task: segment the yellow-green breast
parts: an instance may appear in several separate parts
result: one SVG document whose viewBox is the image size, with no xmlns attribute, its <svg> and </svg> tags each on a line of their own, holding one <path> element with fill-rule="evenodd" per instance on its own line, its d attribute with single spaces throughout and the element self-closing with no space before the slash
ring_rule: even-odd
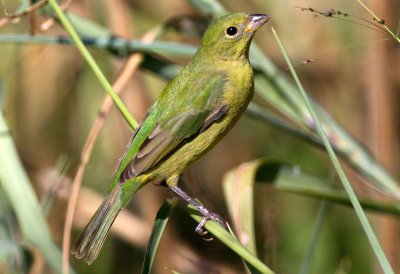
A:
<svg viewBox="0 0 400 274">
<path fill-rule="evenodd" d="M 214 123 L 206 130 L 195 138 L 183 145 L 158 166 L 146 173 L 152 179 L 161 180 L 166 178 L 178 176 L 190 165 L 215 145 L 232 127 L 238 120 L 250 101 L 253 95 L 253 71 L 246 57 L 241 60 L 237 60 L 234 62 L 225 61 L 223 65 L 230 68 L 226 70 L 228 73 L 228 80 L 225 86 L 223 101 L 229 106 L 227 113 L 219 121 Z"/>
</svg>

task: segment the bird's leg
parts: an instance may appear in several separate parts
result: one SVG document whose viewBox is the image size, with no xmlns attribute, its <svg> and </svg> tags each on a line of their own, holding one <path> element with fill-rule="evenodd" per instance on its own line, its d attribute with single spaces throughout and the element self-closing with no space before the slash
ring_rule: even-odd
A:
<svg viewBox="0 0 400 274">
<path fill-rule="evenodd" d="M 200 212 L 202 216 L 202 220 L 201 221 L 197 226 L 195 230 L 196 233 L 200 234 L 204 234 L 204 229 L 203 229 L 207 221 L 210 220 L 220 223 L 223 227 L 226 227 L 226 222 L 219 214 L 212 212 L 205 207 L 194 199 L 195 198 L 190 197 L 189 195 L 176 185 L 177 186 L 172 186 L 170 187 L 173 191 L 187 202 L 192 205 Z"/>
</svg>

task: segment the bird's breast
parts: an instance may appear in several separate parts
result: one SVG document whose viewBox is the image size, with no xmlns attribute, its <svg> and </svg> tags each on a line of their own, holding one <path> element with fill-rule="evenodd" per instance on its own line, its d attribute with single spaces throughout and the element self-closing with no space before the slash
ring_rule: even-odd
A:
<svg viewBox="0 0 400 274">
<path fill-rule="evenodd" d="M 228 79 L 227 83 L 225 87 L 224 98 L 225 103 L 230 107 L 228 108 L 240 115 L 243 110 L 245 109 L 252 98 L 253 94 L 253 72 L 249 62 L 245 62 L 240 65 L 233 65 L 229 68 L 228 73 Z"/>
</svg>

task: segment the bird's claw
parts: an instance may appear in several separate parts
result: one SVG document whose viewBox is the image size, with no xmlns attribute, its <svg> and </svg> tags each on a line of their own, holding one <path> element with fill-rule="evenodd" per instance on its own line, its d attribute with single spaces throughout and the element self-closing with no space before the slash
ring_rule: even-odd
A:
<svg viewBox="0 0 400 274">
<path fill-rule="evenodd" d="M 227 224 L 225 220 L 219 215 L 216 213 L 210 211 L 201 204 L 187 194 L 181 189 L 177 186 L 172 186 L 171 189 L 182 198 L 190 204 L 194 206 L 201 214 L 202 218 L 200 222 L 197 226 L 195 230 L 196 233 L 200 235 L 204 236 L 208 234 L 208 231 L 204 229 L 205 226 L 208 220 L 211 220 L 220 224 L 226 229 L 227 229 Z M 210 240 L 213 238 L 209 239 L 211 238 L 207 239 L 205 240 Z"/>
<path fill-rule="evenodd" d="M 208 231 L 204 229 L 204 227 L 206 223 L 209 219 L 209 217 L 207 216 L 203 216 L 202 219 L 198 225 L 196 226 L 195 231 L 198 234 L 202 236 L 206 235 L 207 233 L 208 235 Z"/>
<path fill-rule="evenodd" d="M 204 229 L 205 226 L 208 220 L 211 220 L 220 224 L 225 228 L 226 228 L 226 222 L 221 216 L 216 213 L 206 210 L 202 212 L 201 212 L 203 216 L 202 219 L 195 229 L 195 232 L 200 235 L 203 236 L 207 235 L 208 233 L 208 231 Z M 205 239 L 206 240 L 211 240 L 214 238 L 211 238 L 213 237 Z"/>
</svg>

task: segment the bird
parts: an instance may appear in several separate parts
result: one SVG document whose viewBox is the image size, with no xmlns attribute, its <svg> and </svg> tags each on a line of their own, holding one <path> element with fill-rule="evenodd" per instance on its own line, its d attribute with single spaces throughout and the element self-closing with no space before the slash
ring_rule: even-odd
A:
<svg viewBox="0 0 400 274">
<path fill-rule="evenodd" d="M 222 218 L 216 213 L 212 212 L 185 192 L 178 184 L 181 175 L 189 166 L 214 146 L 232 127 L 238 120 L 252 99 L 254 91 L 253 71 L 249 61 L 249 50 L 252 39 L 256 31 L 270 19 L 269 15 L 261 14 L 231 13 L 223 16 L 213 21 L 205 31 L 196 53 L 184 68 L 169 82 L 149 109 L 143 120 L 133 134 L 114 174 L 112 183 L 108 194 L 94 215 L 78 237 L 72 248 L 72 254 L 90 265 L 97 257 L 112 225 L 120 210 L 128 204 L 135 193 L 149 182 L 159 182 L 167 186 L 175 193 L 196 208 L 202 214 L 202 219 L 195 231 L 202 234 L 204 225 L 210 220 L 225 224 Z"/>
</svg>

